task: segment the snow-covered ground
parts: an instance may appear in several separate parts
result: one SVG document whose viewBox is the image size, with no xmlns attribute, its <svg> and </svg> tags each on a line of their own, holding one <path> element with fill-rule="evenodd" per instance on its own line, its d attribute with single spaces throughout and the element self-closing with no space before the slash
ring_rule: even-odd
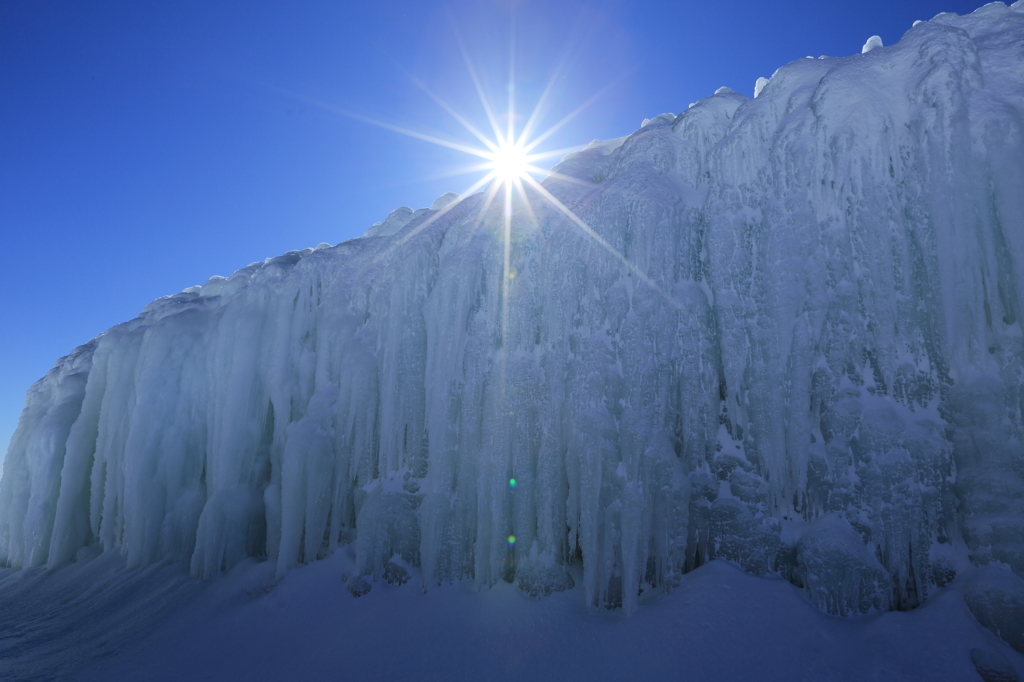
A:
<svg viewBox="0 0 1024 682">
<path fill-rule="evenodd" d="M 0 678 L 48 680 L 61 673 L 83 682 L 213 680 L 651 680 L 655 679 L 831 681 L 977 681 L 970 650 L 979 649 L 995 664 L 1024 672 L 1024 658 L 976 622 L 963 603 L 961 581 L 943 589 L 919 609 L 843 618 L 825 614 L 810 603 L 806 593 L 782 579 L 750 576 L 727 562 L 715 561 L 685 575 L 676 591 L 641 599 L 641 608 L 626 618 L 618 612 L 589 613 L 580 587 L 537 600 L 504 582 L 477 593 L 470 584 L 450 584 L 423 594 L 414 580 L 399 586 L 380 581 L 359 599 L 348 593 L 343 577 L 356 568 L 351 554 L 343 550 L 326 559 L 291 570 L 278 582 L 272 562 L 245 561 L 225 578 L 201 581 L 188 578 L 186 565 L 166 565 L 127 572 L 112 558 L 65 566 L 43 580 L 36 569 L 0 577 Z M 13 627 L 33 634 L 19 641 Z"/>
<path fill-rule="evenodd" d="M 362 675 L 508 676 L 632 672 L 788 679 L 921 679 L 1006 678 L 1024 646 L 1024 559 L 1024 4 L 1023 0 L 916 23 L 896 46 L 869 39 L 860 55 L 799 59 L 758 82 L 754 100 L 724 88 L 678 115 L 655 116 L 630 136 L 593 144 L 563 159 L 540 189 L 516 199 L 511 221 L 489 194 L 441 197 L 430 209 L 398 209 L 359 239 L 288 253 L 154 302 L 136 317 L 75 350 L 32 388 L 0 478 L 1 594 L 0 659 L 12 672 L 121 652 L 94 665 L 97 678 L 152 676 L 324 674 L 351 664 Z"/>
</svg>

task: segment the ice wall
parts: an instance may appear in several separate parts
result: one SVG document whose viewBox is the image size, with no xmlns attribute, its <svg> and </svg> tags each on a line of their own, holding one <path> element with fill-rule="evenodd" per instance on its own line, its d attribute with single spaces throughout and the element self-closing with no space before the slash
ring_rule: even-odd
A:
<svg viewBox="0 0 1024 682">
<path fill-rule="evenodd" d="M 419 566 L 423 586 L 470 576 L 482 587 L 505 578 L 537 596 L 569 585 L 569 567 L 579 566 L 590 605 L 633 609 L 641 592 L 669 588 L 682 572 L 719 557 L 755 573 L 779 573 L 807 588 L 814 602 L 835 613 L 913 607 L 967 563 L 1001 561 L 1024 572 L 1024 347 L 1019 319 L 1024 291 L 1024 7 L 1020 1 L 918 23 L 898 44 L 843 58 L 802 59 L 779 69 L 752 100 L 724 88 L 676 117 L 657 117 L 628 137 L 566 157 L 543 185 L 630 263 L 629 267 L 535 192 L 515 204 L 507 274 L 502 209 L 475 195 L 420 210 L 399 209 L 360 239 L 286 254 L 166 298 L 73 352 L 31 389 L 0 480 L 0 561 L 11 566 L 59 565 L 92 543 L 125 554 L 133 567 L 169 558 L 190 560 L 195 576 L 213 576 L 249 556 L 268 556 L 281 572 L 352 542 L 363 574 L 376 578 L 396 564 Z"/>
</svg>

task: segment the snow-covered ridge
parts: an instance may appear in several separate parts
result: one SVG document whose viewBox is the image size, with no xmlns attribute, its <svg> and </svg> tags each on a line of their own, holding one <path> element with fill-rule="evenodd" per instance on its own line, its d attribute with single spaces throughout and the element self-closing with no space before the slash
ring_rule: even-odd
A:
<svg viewBox="0 0 1024 682">
<path fill-rule="evenodd" d="M 566 587 L 579 563 L 589 604 L 633 609 L 640 591 L 672 587 L 681 573 L 717 557 L 759 574 L 777 572 L 807 588 L 817 605 L 836 613 L 914 606 L 968 564 L 1001 561 L 1024 572 L 1024 344 L 1020 323 L 1024 276 L 1024 5 L 989 4 L 967 17 L 945 14 L 914 26 L 899 43 L 843 58 L 801 59 L 779 69 L 752 100 L 724 89 L 673 118 L 658 115 L 626 139 L 592 145 L 562 162 L 545 186 L 654 283 L 655 289 L 543 201 L 514 214 L 507 316 L 502 312 L 503 246 L 500 207 L 480 215 L 480 194 L 418 211 L 399 209 L 360 239 L 286 254 L 163 299 L 64 358 L 31 391 L 0 478 L 0 561 L 11 566 L 59 565 L 89 545 L 124 553 L 135 567 L 168 558 L 190 560 L 194 575 L 211 576 L 250 556 L 268 556 L 281 572 L 354 542 L 361 574 L 377 578 L 397 564 L 419 565 L 424 589 L 442 580 L 472 577 L 482 586 L 506 578 L 532 595 Z"/>
</svg>

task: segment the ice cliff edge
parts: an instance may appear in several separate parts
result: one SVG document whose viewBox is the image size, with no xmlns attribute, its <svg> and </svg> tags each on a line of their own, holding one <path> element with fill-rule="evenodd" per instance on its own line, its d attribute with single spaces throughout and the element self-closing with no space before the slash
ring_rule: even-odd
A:
<svg viewBox="0 0 1024 682">
<path fill-rule="evenodd" d="M 592 146 L 565 159 L 544 186 L 635 267 L 635 272 L 537 196 L 513 216 L 510 279 L 504 276 L 502 215 L 475 195 L 421 211 L 398 211 L 363 238 L 280 256 L 151 304 L 142 314 L 75 350 L 31 388 L 0 479 L 0 563 L 16 567 L 65 564 L 89 544 L 124 553 L 134 567 L 165 559 L 189 560 L 196 576 L 213 576 L 249 556 L 267 556 L 283 571 L 353 542 L 363 574 L 379 578 L 394 557 L 419 568 L 424 586 L 468 576 L 483 586 L 505 578 L 536 595 L 566 586 L 568 567 L 579 563 L 589 604 L 632 609 L 641 590 L 669 588 L 680 573 L 718 557 L 756 573 L 780 573 L 809 591 L 814 602 L 834 613 L 913 607 L 965 566 L 998 561 L 1024 572 L 1024 190 L 1024 4 L 1019 2 L 917 23 L 898 44 L 843 58 L 803 59 L 781 67 L 752 100 L 724 89 L 674 118 L 658 117 L 624 140 Z"/>
</svg>

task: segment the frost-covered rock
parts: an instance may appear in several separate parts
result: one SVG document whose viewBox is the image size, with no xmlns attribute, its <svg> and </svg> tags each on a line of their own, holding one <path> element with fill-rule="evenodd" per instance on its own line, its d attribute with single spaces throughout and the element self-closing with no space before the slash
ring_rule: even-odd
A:
<svg viewBox="0 0 1024 682">
<path fill-rule="evenodd" d="M 67 356 L 31 389 L 0 480 L 0 562 L 17 567 L 63 564 L 84 547 L 123 552 L 130 566 L 189 559 L 195 575 L 214 575 L 250 556 L 268 556 L 280 573 L 351 543 L 361 577 L 395 579 L 397 565 L 427 588 L 443 580 L 515 581 L 528 593 L 543 594 L 574 572 L 591 606 L 635 608 L 638 592 L 677 585 L 680 574 L 715 558 L 802 581 L 822 607 L 841 613 L 916 605 L 965 566 L 998 561 L 1024 572 L 1024 338 L 1020 324 L 1024 294 L 1024 5 L 1018 2 L 916 24 L 895 46 L 842 58 L 800 59 L 758 84 L 756 101 L 723 89 L 676 116 L 657 116 L 629 137 L 593 144 L 565 158 L 544 186 L 604 241 L 598 241 L 536 194 L 514 206 L 507 273 L 502 206 L 486 209 L 481 193 L 419 210 L 399 208 L 357 240 L 284 254 L 161 300 Z"/>
</svg>

